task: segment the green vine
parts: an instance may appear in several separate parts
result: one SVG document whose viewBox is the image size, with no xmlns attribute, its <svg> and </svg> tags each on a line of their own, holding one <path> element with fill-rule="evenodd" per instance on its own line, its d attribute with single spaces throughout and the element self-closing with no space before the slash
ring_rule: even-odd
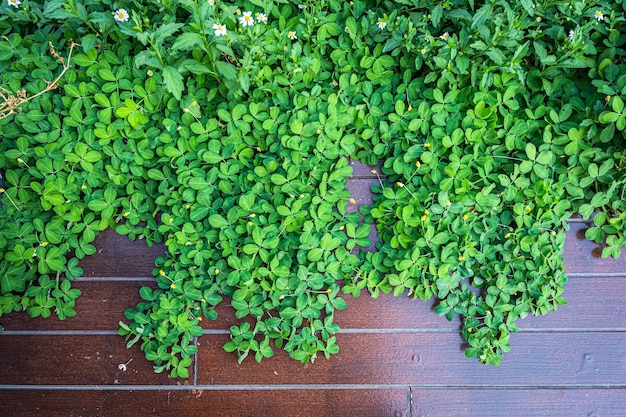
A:
<svg viewBox="0 0 626 417">
<path fill-rule="evenodd" d="M 187 378 L 203 318 L 215 320 L 217 304 L 230 301 L 240 320 L 223 349 L 259 361 L 281 348 L 303 363 L 338 352 L 334 311 L 347 307 L 343 297 L 366 290 L 376 297 L 381 291 L 438 301 L 435 312 L 451 320 L 459 314 L 468 355 L 497 366 L 508 346 L 516 321 L 530 314 L 545 314 L 566 302 L 561 295 L 567 279 L 561 256 L 568 219 L 575 213 L 594 221 L 585 236 L 603 245 L 603 256 L 618 257 L 626 241 L 625 64 L 622 4 L 597 1 L 552 2 L 462 1 L 242 1 L 55 1 L 0 5 L 0 80 L 2 98 L 28 96 L 0 120 L 0 170 L 6 183 L 0 187 L 0 312 L 26 311 L 32 316 L 72 317 L 79 292 L 70 282 L 83 274 L 77 261 L 95 252 L 93 241 L 99 232 L 110 227 L 132 239 L 165 243 L 168 254 L 157 259 L 154 274 L 158 289 L 141 288 L 142 303 L 127 311 L 119 331 L 130 347 L 138 342 L 156 371 Z M 379 166 L 373 204 L 355 213 L 345 184 L 352 173 L 348 158 Z M 370 224 L 375 224 L 380 240 L 374 253 L 358 249 L 369 246 Z M 72 39 L 80 40 L 80 49 L 72 54 Z"/>
</svg>

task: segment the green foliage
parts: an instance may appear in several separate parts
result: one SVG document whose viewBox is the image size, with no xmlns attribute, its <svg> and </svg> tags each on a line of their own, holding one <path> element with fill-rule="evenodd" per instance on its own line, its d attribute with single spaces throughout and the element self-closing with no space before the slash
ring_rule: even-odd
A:
<svg viewBox="0 0 626 417">
<path fill-rule="evenodd" d="M 318 1 L 301 3 L 261 0 L 238 3 L 199 1 L 145 1 L 123 3 L 106 1 L 30 2 L 15 9 L 3 3 L 0 21 L 0 84 L 9 91 L 36 95 L 61 69 L 60 61 L 48 54 L 48 41 L 62 52 L 72 37 L 82 45 L 56 91 L 33 98 L 13 117 L 0 119 L 0 168 L 5 178 L 0 211 L 0 312 L 26 310 L 32 315 L 70 317 L 79 291 L 71 288 L 71 280 L 83 274 L 76 261 L 96 251 L 92 243 L 99 232 L 110 227 L 132 239 L 166 243 L 167 255 L 157 259 L 154 274 L 159 289 L 142 288 L 142 302 L 127 312 L 119 331 L 130 347 L 138 342 L 157 372 L 168 371 L 174 377 L 187 378 L 202 318 L 216 319 L 215 307 L 227 296 L 242 322 L 231 328 L 231 339 L 223 349 L 259 361 L 281 348 L 303 363 L 338 352 L 334 312 L 347 306 L 341 294 L 359 295 L 364 288 L 376 297 L 381 291 L 439 300 L 435 312 L 451 319 L 460 314 L 469 356 L 498 365 L 517 319 L 557 309 L 566 279 L 561 256 L 567 219 L 575 212 L 594 221 L 586 237 L 604 245 L 603 256 L 618 256 L 626 241 L 625 64 L 622 4 L 577 1 L 561 5 L 551 2 Z M 349 214 L 348 156 L 382 167 L 373 205 Z M 358 247 L 368 246 L 369 223 L 376 223 L 380 240 L 376 252 L 357 255 Z"/>
</svg>

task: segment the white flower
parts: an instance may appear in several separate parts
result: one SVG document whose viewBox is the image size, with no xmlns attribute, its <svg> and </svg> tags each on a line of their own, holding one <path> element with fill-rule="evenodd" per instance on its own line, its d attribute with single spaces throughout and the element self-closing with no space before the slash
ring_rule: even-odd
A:
<svg viewBox="0 0 626 417">
<path fill-rule="evenodd" d="M 344 32 L 349 33 L 349 29 L 346 25 L 344 28 Z"/>
<path fill-rule="evenodd" d="M 254 20 L 252 17 L 252 12 L 250 11 L 244 11 L 243 14 L 239 19 L 241 25 L 245 27 L 246 26 L 253 26 L 254 24 Z"/>
<path fill-rule="evenodd" d="M 119 22 L 127 22 L 129 19 L 129 15 L 128 13 L 125 9 L 121 8 L 114 12 L 114 19 Z"/>
<path fill-rule="evenodd" d="M 11 6 L 17 8 L 21 3 L 21 1 L 19 0 L 7 0 L 9 6 Z"/>
<path fill-rule="evenodd" d="M 297 38 L 296 32 L 294 31 L 290 31 L 289 33 L 288 31 L 287 37 L 292 40 L 296 40 Z"/>
<path fill-rule="evenodd" d="M 377 23 L 378 28 L 381 30 L 385 29 L 386 25 L 387 27 L 387 22 L 384 21 L 379 19 Z"/>
<path fill-rule="evenodd" d="M 444 34 L 439 37 L 442 40 L 447 41 L 449 37 L 449 33 L 447 32 L 444 33 Z"/>
<path fill-rule="evenodd" d="M 225 25 L 221 24 L 213 24 L 212 27 L 214 30 L 215 36 L 223 36 L 227 34 L 227 30 Z"/>
<path fill-rule="evenodd" d="M 574 30 L 570 30 L 568 34 L 568 37 L 571 39 L 569 40 L 574 40 L 575 35 L 575 31 Z"/>
<path fill-rule="evenodd" d="M 264 13 L 256 13 L 256 17 L 258 22 L 263 22 L 263 23 L 267 22 L 268 18 L 267 17 Z"/>
<path fill-rule="evenodd" d="M 214 6 L 215 4 L 215 0 L 208 0 L 208 4 L 211 6 Z"/>
<path fill-rule="evenodd" d="M 602 21 L 604 20 L 604 16 L 602 12 L 598 10 L 594 12 L 594 18 L 598 20 L 598 21 Z"/>
<path fill-rule="evenodd" d="M 298 7 L 301 11 L 302 10 L 306 8 L 306 5 L 302 4 L 299 4 Z"/>
</svg>

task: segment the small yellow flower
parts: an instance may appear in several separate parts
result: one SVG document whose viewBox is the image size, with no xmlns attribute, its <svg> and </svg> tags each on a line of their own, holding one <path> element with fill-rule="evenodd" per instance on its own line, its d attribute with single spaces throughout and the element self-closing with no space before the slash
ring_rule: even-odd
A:
<svg viewBox="0 0 626 417">
<path fill-rule="evenodd" d="M 424 147 L 428 147 L 427 148 L 431 146 L 430 143 L 426 143 L 425 142 Z"/>
<path fill-rule="evenodd" d="M 422 54 L 426 54 L 427 50 L 426 52 L 426 49 L 422 49 L 421 52 Z"/>
<path fill-rule="evenodd" d="M 471 333 L 473 332 L 473 329 L 472 328 L 468 328 L 468 332 Z"/>
<path fill-rule="evenodd" d="M 192 101 L 191 105 L 194 106 L 196 106 L 198 103 L 196 101 Z"/>
<path fill-rule="evenodd" d="M 201 316 L 197 318 L 199 320 L 197 321 L 202 321 L 202 317 Z"/>
<path fill-rule="evenodd" d="M 238 8 L 236 11 L 237 16 L 238 15 L 241 15 L 241 10 Z"/>
<path fill-rule="evenodd" d="M 165 272 L 162 270 L 160 270 L 159 273 L 161 276 L 165 276 Z"/>
<path fill-rule="evenodd" d="M 255 215 L 257 214 L 254 213 L 250 214 L 251 219 L 252 218 L 255 218 L 257 216 Z"/>
<path fill-rule="evenodd" d="M 526 206 L 525 209 L 527 211 L 531 211 L 531 207 L 530 206 Z"/>
<path fill-rule="evenodd" d="M 416 161 L 415 165 L 418 169 L 422 166 L 421 165 L 420 161 Z"/>
<path fill-rule="evenodd" d="M 128 217 L 130 213 L 130 211 L 129 213 L 128 211 L 123 214 L 124 217 Z"/>
<path fill-rule="evenodd" d="M 170 224 L 173 223 L 174 219 L 173 218 L 169 218 L 169 222 Z"/>
<path fill-rule="evenodd" d="M 463 217 L 464 220 L 467 220 L 469 218 L 468 214 L 465 214 Z"/>
<path fill-rule="evenodd" d="M 405 184 L 401 182 L 397 182 L 396 185 L 401 188 L 405 187 Z"/>
<path fill-rule="evenodd" d="M 486 315 L 491 315 L 491 311 L 490 310 L 486 310 Z"/>
<path fill-rule="evenodd" d="M 177 129 L 179 132 L 182 128 L 182 126 L 178 125 L 177 128 Z"/>
<path fill-rule="evenodd" d="M 344 224 L 343 226 L 342 224 L 339 228 L 340 230 L 344 230 L 345 228 Z"/>
<path fill-rule="evenodd" d="M 318 135 L 321 134 L 321 130 L 318 128 L 316 131 L 317 136 Z"/>
<path fill-rule="evenodd" d="M 204 298 L 202 298 L 201 301 L 202 303 L 206 303 L 206 299 Z"/>
<path fill-rule="evenodd" d="M 188 209 L 190 208 L 190 204 L 186 204 L 185 208 Z"/>
<path fill-rule="evenodd" d="M 510 231 L 508 232 L 513 232 L 514 229 L 511 227 L 510 226 L 508 230 Z"/>
<path fill-rule="evenodd" d="M 46 241 L 45 241 L 43 242 L 41 242 L 41 246 L 45 247 L 50 243 Z"/>
<path fill-rule="evenodd" d="M 374 175 L 377 174 L 377 171 L 373 169 L 369 172 Z"/>
<path fill-rule="evenodd" d="M 17 162 L 19 163 L 23 163 L 23 160 L 21 158 L 17 158 Z"/>
<path fill-rule="evenodd" d="M 144 23 L 149 23 L 150 21 L 150 19 L 148 18 L 144 18 Z"/>
<path fill-rule="evenodd" d="M 257 152 L 262 152 L 262 148 L 258 147 L 256 148 Z"/>
<path fill-rule="evenodd" d="M 458 257 L 459 262 L 460 261 L 464 261 L 466 259 L 465 256 L 462 255 Z"/>
<path fill-rule="evenodd" d="M 5 191 L 5 189 L 4 188 L 0 188 L 0 193 L 4 193 Z"/>
<path fill-rule="evenodd" d="M 538 23 L 542 21 L 542 18 L 541 17 L 537 17 L 536 20 L 537 24 Z"/>
<path fill-rule="evenodd" d="M 281 295 L 279 298 L 279 300 L 283 301 L 281 300 L 285 299 L 285 295 Z"/>
<path fill-rule="evenodd" d="M 408 107 L 408 110 L 409 112 L 413 110 L 413 108 L 410 104 Z"/>
<path fill-rule="evenodd" d="M 608 94 L 605 98 L 605 102 L 606 100 L 608 102 L 611 98 L 610 94 L 609 96 Z"/>
<path fill-rule="evenodd" d="M 82 190 L 87 189 L 87 186 L 83 184 L 82 186 L 81 184 L 81 189 L 84 189 Z"/>
<path fill-rule="evenodd" d="M 329 287 L 326 291 L 327 293 L 331 293 L 332 291 Z"/>
<path fill-rule="evenodd" d="M 147 74 L 150 78 L 153 74 L 153 71 L 151 70 L 147 70 Z"/>
<path fill-rule="evenodd" d="M 182 110 L 186 113 L 188 113 L 190 111 L 189 108 L 185 108 Z"/>
<path fill-rule="evenodd" d="M 421 218 L 422 221 L 425 221 L 427 219 L 427 215 L 425 213 Z"/>
<path fill-rule="evenodd" d="M 351 198 L 350 201 L 351 204 L 356 204 L 357 203 L 355 199 L 353 198 Z"/>
<path fill-rule="evenodd" d="M 173 289 L 176 289 L 176 286 L 173 282 L 170 287 Z"/>
<path fill-rule="evenodd" d="M 556 232 L 555 231 L 551 231 L 551 236 L 554 236 L 552 237 L 556 236 Z"/>
<path fill-rule="evenodd" d="M 303 194 L 300 194 L 299 198 L 302 199 L 305 197 Z"/>
<path fill-rule="evenodd" d="M 424 214 L 427 215 L 429 214 L 429 211 L 428 210 L 424 210 Z"/>
<path fill-rule="evenodd" d="M 251 222 L 250 220 L 248 223 L 248 226 L 252 226 L 253 224 L 252 220 Z"/>
<path fill-rule="evenodd" d="M 504 237 L 508 239 L 510 237 L 510 233 L 507 233 Z"/>
<path fill-rule="evenodd" d="M 214 273 L 216 274 L 214 275 L 219 275 L 221 271 L 219 269 L 215 269 Z"/>
<path fill-rule="evenodd" d="M 451 205 L 451 201 L 450 200 L 446 200 L 445 204 L 446 206 L 450 206 Z"/>
</svg>

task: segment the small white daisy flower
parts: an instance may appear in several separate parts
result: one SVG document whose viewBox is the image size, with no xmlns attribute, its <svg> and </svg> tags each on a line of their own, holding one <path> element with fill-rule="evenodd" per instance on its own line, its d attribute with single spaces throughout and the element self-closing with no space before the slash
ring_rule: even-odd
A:
<svg viewBox="0 0 626 417">
<path fill-rule="evenodd" d="M 17 8 L 21 3 L 21 1 L 19 0 L 7 0 L 9 6 L 11 6 Z"/>
<path fill-rule="evenodd" d="M 449 37 L 449 33 L 447 32 L 444 33 L 444 34 L 439 37 L 442 40 L 447 41 Z"/>
<path fill-rule="evenodd" d="M 268 20 L 267 16 L 263 13 L 256 13 L 256 17 L 257 21 L 261 23 L 261 22 L 266 23 Z"/>
<path fill-rule="evenodd" d="M 254 20 L 252 16 L 252 12 L 250 11 L 244 11 L 243 14 L 239 19 L 241 25 L 245 27 L 246 26 L 253 26 L 254 24 Z"/>
<path fill-rule="evenodd" d="M 598 21 L 602 21 L 604 20 L 604 16 L 602 12 L 598 10 L 594 12 L 594 18 L 598 20 Z"/>
<path fill-rule="evenodd" d="M 289 33 L 288 31 L 287 37 L 292 40 L 296 40 L 297 38 L 296 32 L 294 31 L 290 31 Z"/>
<path fill-rule="evenodd" d="M 387 25 L 387 22 L 384 21 L 379 19 L 377 23 L 377 25 L 380 30 L 384 30 Z"/>
<path fill-rule="evenodd" d="M 215 23 L 217 24 L 213 24 L 212 27 L 214 30 L 215 36 L 223 36 L 227 34 L 227 30 L 225 25 Z"/>
<path fill-rule="evenodd" d="M 119 22 L 127 22 L 129 19 L 129 15 L 126 9 L 121 8 L 114 12 L 114 19 Z"/>
<path fill-rule="evenodd" d="M 568 37 L 571 39 L 569 40 L 574 40 L 575 35 L 575 31 L 574 30 L 570 30 L 568 34 Z"/>
</svg>

